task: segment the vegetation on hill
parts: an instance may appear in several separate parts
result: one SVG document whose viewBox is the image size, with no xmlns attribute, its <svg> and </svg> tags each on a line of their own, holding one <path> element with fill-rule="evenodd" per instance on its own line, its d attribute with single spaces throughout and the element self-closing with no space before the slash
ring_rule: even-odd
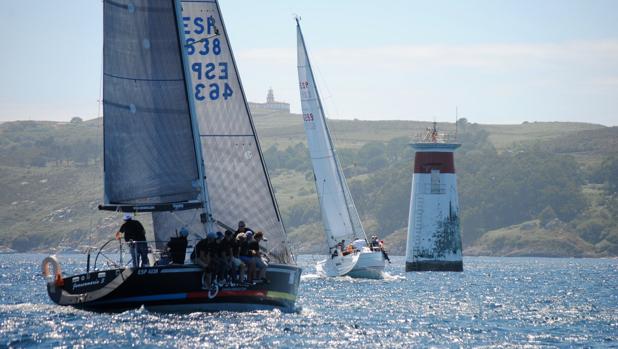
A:
<svg viewBox="0 0 618 349">
<path fill-rule="evenodd" d="M 618 256 L 618 157 L 617 152 L 618 128 L 608 128 L 596 125 L 569 123 L 528 123 L 521 125 L 478 125 L 461 118 L 457 126 L 459 141 L 463 144 L 456 154 L 465 253 L 471 254 L 514 255 Z M 106 240 L 119 221 L 117 215 L 95 211 L 101 196 L 101 119 L 86 121 L 76 119 L 69 123 L 33 122 L 13 122 L 0 125 L 0 243 L 21 250 L 61 245 L 77 246 Z M 366 230 L 384 237 L 394 253 L 403 253 L 408 214 L 413 150 L 407 144 L 430 123 L 399 121 L 352 121 L 330 120 L 339 156 Z M 310 161 L 300 116 L 277 112 L 257 114 L 255 119 L 266 160 L 287 229 L 298 252 L 324 252 L 322 228 Z M 441 129 L 454 130 L 454 125 L 443 124 Z"/>
</svg>

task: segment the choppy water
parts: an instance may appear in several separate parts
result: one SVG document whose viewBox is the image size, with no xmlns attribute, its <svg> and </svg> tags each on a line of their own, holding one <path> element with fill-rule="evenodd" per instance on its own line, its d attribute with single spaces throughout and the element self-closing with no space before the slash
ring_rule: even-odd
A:
<svg viewBox="0 0 618 349">
<path fill-rule="evenodd" d="M 305 269 L 298 303 L 303 309 L 300 313 L 288 314 L 276 312 L 232 313 L 155 314 L 140 310 L 116 314 L 96 314 L 53 305 L 47 296 L 39 268 L 43 254 L 0 255 L 0 347 L 33 347 L 37 346 L 102 347 L 133 346 L 142 347 L 385 347 L 389 348 L 479 346 L 505 347 L 510 346 L 618 346 L 618 259 L 465 258 L 465 273 L 403 273 L 403 258 L 394 258 L 394 263 L 387 268 L 389 275 L 386 280 L 356 280 L 348 278 L 321 278 L 316 275 L 314 265 L 318 257 L 300 256 L 299 263 Z M 83 267 L 84 257 L 79 255 L 66 255 L 60 257 L 65 271 L 70 272 Z"/>
</svg>

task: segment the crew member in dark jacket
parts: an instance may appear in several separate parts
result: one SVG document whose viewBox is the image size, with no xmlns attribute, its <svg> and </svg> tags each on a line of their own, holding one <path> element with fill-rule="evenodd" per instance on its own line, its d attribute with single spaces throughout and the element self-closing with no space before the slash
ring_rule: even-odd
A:
<svg viewBox="0 0 618 349">
<path fill-rule="evenodd" d="M 259 279 L 264 281 L 267 279 L 265 278 L 267 265 L 263 260 L 261 256 L 260 247 L 259 245 L 260 241 L 265 240 L 261 231 L 258 231 L 253 237 L 253 238 L 248 244 L 249 254 L 253 256 L 253 261 L 257 270 Z"/>
<path fill-rule="evenodd" d="M 149 266 L 148 257 L 148 247 L 146 241 L 145 230 L 142 224 L 137 220 L 133 219 L 132 215 L 128 213 L 124 215 L 124 223 L 120 228 L 118 232 L 124 234 L 125 241 L 129 243 L 134 268 Z"/>
<path fill-rule="evenodd" d="M 238 224 L 238 228 L 235 233 L 236 233 L 237 236 L 240 233 L 245 233 L 245 234 L 250 231 L 252 231 L 254 230 L 248 227 L 247 227 L 244 221 L 239 221 Z"/>
</svg>

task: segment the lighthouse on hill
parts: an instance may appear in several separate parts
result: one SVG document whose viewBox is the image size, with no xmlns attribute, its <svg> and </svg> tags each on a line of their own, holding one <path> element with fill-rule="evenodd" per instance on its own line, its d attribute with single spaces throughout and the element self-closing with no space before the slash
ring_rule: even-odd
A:
<svg viewBox="0 0 618 349">
<path fill-rule="evenodd" d="M 409 216 L 406 255 L 406 272 L 413 271 L 463 271 L 461 238 L 460 229 L 460 216 L 454 159 L 454 152 L 461 144 L 448 142 L 448 136 L 437 133 L 435 121 L 433 128 L 429 129 L 420 142 L 410 144 L 415 150 L 414 172 L 412 179 L 411 198 Z"/>
</svg>

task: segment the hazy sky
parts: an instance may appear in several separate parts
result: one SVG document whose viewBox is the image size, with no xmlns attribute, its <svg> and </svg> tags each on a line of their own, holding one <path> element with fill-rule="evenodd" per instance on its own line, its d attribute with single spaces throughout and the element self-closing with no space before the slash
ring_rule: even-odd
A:
<svg viewBox="0 0 618 349">
<path fill-rule="evenodd" d="M 300 110 L 296 65 L 296 43 L 294 13 L 301 15 L 303 30 L 328 116 L 334 118 L 436 120 L 451 121 L 457 105 L 461 116 L 478 123 L 520 123 L 524 121 L 581 121 L 618 126 L 618 1 L 520 0 L 511 1 L 489 0 L 416 1 L 408 0 L 369 1 L 353 0 L 219 0 L 249 101 L 264 101 L 268 87 L 273 86 L 277 100 L 290 102 L 295 113 Z M 3 1 L 0 13 L 0 121 L 21 119 L 44 120 L 67 120 L 74 116 L 89 118 L 97 116 L 101 70 L 102 32 L 102 0 L 37 0 L 33 1 Z"/>
</svg>

